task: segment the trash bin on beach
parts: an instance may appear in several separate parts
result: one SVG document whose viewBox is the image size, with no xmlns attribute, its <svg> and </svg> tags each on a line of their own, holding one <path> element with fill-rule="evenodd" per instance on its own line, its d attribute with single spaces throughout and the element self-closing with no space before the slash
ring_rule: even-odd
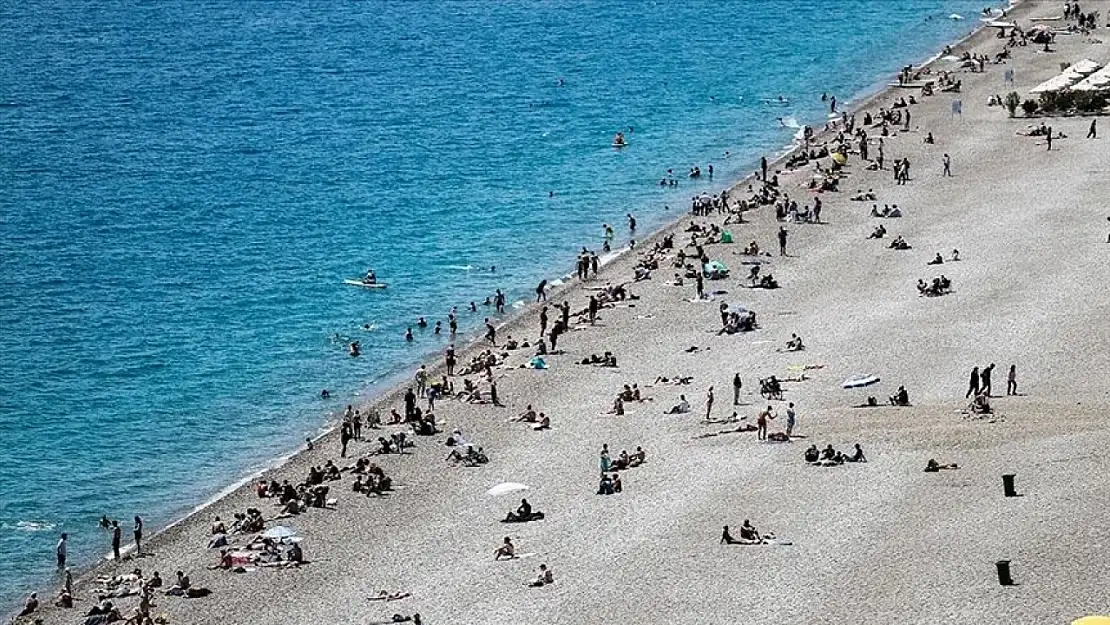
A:
<svg viewBox="0 0 1110 625">
<path fill-rule="evenodd" d="M 1015 486 L 1015 474 L 1005 474 L 1002 476 L 1004 488 L 1004 493 L 1006 497 L 1014 497 L 1018 496 Z"/>
<path fill-rule="evenodd" d="M 1000 585 L 1005 586 L 1015 585 L 1011 576 L 1010 569 L 1010 560 L 1001 560 L 996 562 L 997 574 Z"/>
</svg>

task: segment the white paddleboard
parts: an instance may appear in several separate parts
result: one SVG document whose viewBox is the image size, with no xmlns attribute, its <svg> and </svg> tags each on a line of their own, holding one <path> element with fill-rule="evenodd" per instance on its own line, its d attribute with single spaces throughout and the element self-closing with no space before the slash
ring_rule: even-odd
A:
<svg viewBox="0 0 1110 625">
<path fill-rule="evenodd" d="M 368 283 L 358 280 L 345 279 L 343 282 L 348 285 L 371 289 L 383 289 L 387 288 L 387 284 L 382 282 Z"/>
</svg>

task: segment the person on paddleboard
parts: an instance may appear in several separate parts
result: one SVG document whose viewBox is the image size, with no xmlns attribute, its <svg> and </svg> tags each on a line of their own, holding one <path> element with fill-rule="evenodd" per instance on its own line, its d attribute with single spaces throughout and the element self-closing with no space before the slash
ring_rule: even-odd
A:
<svg viewBox="0 0 1110 625">
<path fill-rule="evenodd" d="M 371 267 L 367 272 L 362 281 L 366 284 L 376 284 L 376 273 Z"/>
</svg>

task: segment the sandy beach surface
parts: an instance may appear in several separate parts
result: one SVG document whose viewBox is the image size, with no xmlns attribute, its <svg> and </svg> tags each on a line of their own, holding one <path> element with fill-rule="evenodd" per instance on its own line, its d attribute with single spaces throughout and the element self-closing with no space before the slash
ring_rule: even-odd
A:
<svg viewBox="0 0 1110 625">
<path fill-rule="evenodd" d="M 76 608 L 41 610 L 46 624 L 78 623 L 94 602 L 93 577 L 157 569 L 169 585 L 180 568 L 213 594 L 200 599 L 155 595 L 153 612 L 181 624 L 368 624 L 419 612 L 426 623 L 1023 623 L 1067 623 L 1083 614 L 1110 613 L 1110 242 L 1110 119 L 1099 118 L 1099 139 L 1084 139 L 1091 117 L 1050 118 L 1045 121 L 1068 136 L 1047 149 L 1043 138 L 1017 135 L 1039 120 L 1009 119 L 1003 107 L 987 107 L 988 95 L 1027 90 L 1084 57 L 1110 64 L 1109 2 L 1085 1 L 1082 8 L 1102 12 L 1096 35 L 1060 34 L 1050 54 L 1031 44 L 984 73 L 960 72 L 961 94 L 939 93 L 912 107 L 911 129 L 885 138 L 886 170 L 868 172 L 853 154 L 839 193 L 823 193 L 822 224 L 789 224 L 788 257 L 763 257 L 782 289 L 742 289 L 747 269 L 739 252 L 749 240 L 777 253 L 778 222 L 770 205 L 746 213 L 744 225 L 729 225 L 737 243 L 709 245 L 705 252 L 732 268 L 732 278 L 706 282 L 707 291 L 728 291 L 696 303 L 693 282 L 672 287 L 670 262 L 630 289 L 641 298 L 601 310 L 597 324 L 581 323 L 562 338 L 547 370 L 520 369 L 533 350 L 516 350 L 495 374 L 503 407 L 442 400 L 435 409 L 443 434 L 416 439 L 410 454 L 373 457 L 399 488 L 380 499 L 351 492 L 351 475 L 330 484 L 339 505 L 275 522 L 297 529 L 309 564 L 293 569 L 262 568 L 239 574 L 213 569 L 219 551 L 206 548 L 211 520 L 256 506 L 273 518 L 274 503 L 242 488 L 150 541 L 148 557 L 102 565 L 78 580 Z M 759 442 L 754 431 L 703 437 L 738 425 L 702 423 L 708 387 L 715 387 L 714 419 L 738 413 L 746 425 L 769 403 L 779 416 L 769 428 L 781 432 L 787 401 L 796 405 L 800 438 L 786 443 Z M 616 454 L 642 446 L 648 454 L 644 465 L 622 472 L 623 493 L 597 496 L 601 445 Z M 982 419 L 963 414 L 968 372 L 994 362 L 994 416 Z M 301 482 L 310 466 L 341 458 L 333 435 L 266 477 Z M 486 490 L 502 481 L 529 484 L 525 497 L 547 518 L 527 524 L 500 524 L 521 496 L 489 497 Z M 455 427 L 488 452 L 490 463 L 474 468 L 449 465 L 444 440 Z M 809 444 L 849 451 L 860 443 L 870 462 L 818 468 L 802 461 Z M 791 544 L 720 545 L 721 526 L 737 529 L 745 520 Z M 757 311 L 757 331 L 718 335 L 720 302 Z M 663 236 L 658 233 L 605 268 L 586 288 L 629 280 L 638 254 Z M 812 202 L 810 167 L 780 175 L 781 186 L 801 204 Z M 901 219 L 873 219 L 869 202 L 849 201 L 857 188 L 874 189 L 878 203 L 902 207 Z M 636 383 L 652 401 L 628 404 L 624 416 L 605 415 L 622 385 Z M 955 48 L 994 56 L 1004 45 L 990 28 Z M 540 432 L 510 420 L 530 404 L 552 418 L 552 430 Z M 498 331 L 534 340 L 538 326 L 534 307 Z M 919 297 L 914 283 L 944 273 L 954 290 L 944 297 Z M 1029 2 L 1014 11 L 1017 21 L 1060 14 L 1062 2 Z M 784 402 L 760 398 L 758 379 L 799 377 L 806 380 L 784 383 Z M 506 535 L 529 557 L 495 563 L 492 552 Z M 893 89 L 862 104 L 872 112 L 916 91 Z M 600 368 L 575 362 L 605 350 L 617 355 L 619 368 Z M 580 311 L 590 293 L 577 286 L 552 294 Z M 896 186 L 889 165 L 897 158 L 911 159 L 910 183 Z M 844 379 L 871 372 L 882 380 L 866 389 L 842 390 Z M 681 246 L 690 221 L 721 223 L 719 217 L 687 217 L 669 230 Z M 526 587 L 541 563 L 553 569 L 555 585 Z M 994 568 L 1009 559 L 1016 585 L 1000 587 Z M 900 384 L 910 392 L 911 408 L 884 405 Z M 1020 497 L 1003 497 L 1002 474 L 1015 474 Z M 1004 396 L 1009 365 L 1016 365 L 1019 395 Z M 664 415 L 682 394 L 693 404 L 690 414 Z M 381 590 L 412 593 L 397 602 L 368 601 Z M 937 473 L 922 471 L 930 457 L 961 468 Z M 793 332 L 806 341 L 802 352 L 782 351 Z M 948 258 L 956 248 L 962 260 L 928 267 L 937 251 Z M 688 385 L 655 383 L 659 376 L 691 376 Z M 740 405 L 732 406 L 734 373 L 743 377 Z M 892 251 L 888 242 L 902 234 L 913 249 Z M 351 444 L 354 456 L 376 448 L 370 440 Z M 886 239 L 866 239 L 880 221 L 889 231 Z M 953 177 L 942 177 L 942 154 L 951 155 Z M 138 603 L 132 597 L 117 600 L 125 615 Z M 882 406 L 854 409 L 873 394 Z M 963 100 L 963 115 L 950 114 L 954 97 Z M 1015 69 L 1015 86 L 1002 82 L 1005 69 Z M 382 405 L 401 407 L 396 391 Z M 956 67 L 942 58 L 933 71 Z"/>
</svg>

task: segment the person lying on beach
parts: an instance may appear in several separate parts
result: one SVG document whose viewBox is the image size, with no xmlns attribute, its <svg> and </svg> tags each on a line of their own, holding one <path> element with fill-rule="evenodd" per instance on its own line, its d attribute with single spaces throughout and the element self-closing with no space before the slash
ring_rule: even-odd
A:
<svg viewBox="0 0 1110 625">
<path fill-rule="evenodd" d="M 938 472 L 942 470 L 955 470 L 959 468 L 956 463 L 940 465 L 935 459 L 929 459 L 924 470 L 926 472 Z"/>
<path fill-rule="evenodd" d="M 495 551 L 494 556 L 495 561 L 499 561 L 503 558 L 508 559 L 515 557 L 515 547 L 510 537 L 506 536 L 503 540 L 503 544 L 498 547 Z"/>
<path fill-rule="evenodd" d="M 665 414 L 682 414 L 689 413 L 691 409 L 690 405 L 684 395 L 680 395 L 679 403 L 671 407 Z"/>
<path fill-rule="evenodd" d="M 369 601 L 392 601 L 401 600 L 412 596 L 411 593 L 402 591 L 392 592 L 381 590 L 378 595 L 369 597 L 366 599 Z"/>
<path fill-rule="evenodd" d="M 687 385 L 691 384 L 694 378 L 692 376 L 672 377 L 670 378 L 661 376 L 656 378 L 654 384 L 660 384 Z"/>
<path fill-rule="evenodd" d="M 395 623 L 411 622 L 415 625 L 422 625 L 421 615 L 417 612 L 410 616 L 396 613 L 392 615 L 390 622 Z"/>
<path fill-rule="evenodd" d="M 544 564 L 540 564 L 537 576 L 534 580 L 526 584 L 528 587 L 541 587 L 555 583 L 552 571 Z"/>
</svg>

